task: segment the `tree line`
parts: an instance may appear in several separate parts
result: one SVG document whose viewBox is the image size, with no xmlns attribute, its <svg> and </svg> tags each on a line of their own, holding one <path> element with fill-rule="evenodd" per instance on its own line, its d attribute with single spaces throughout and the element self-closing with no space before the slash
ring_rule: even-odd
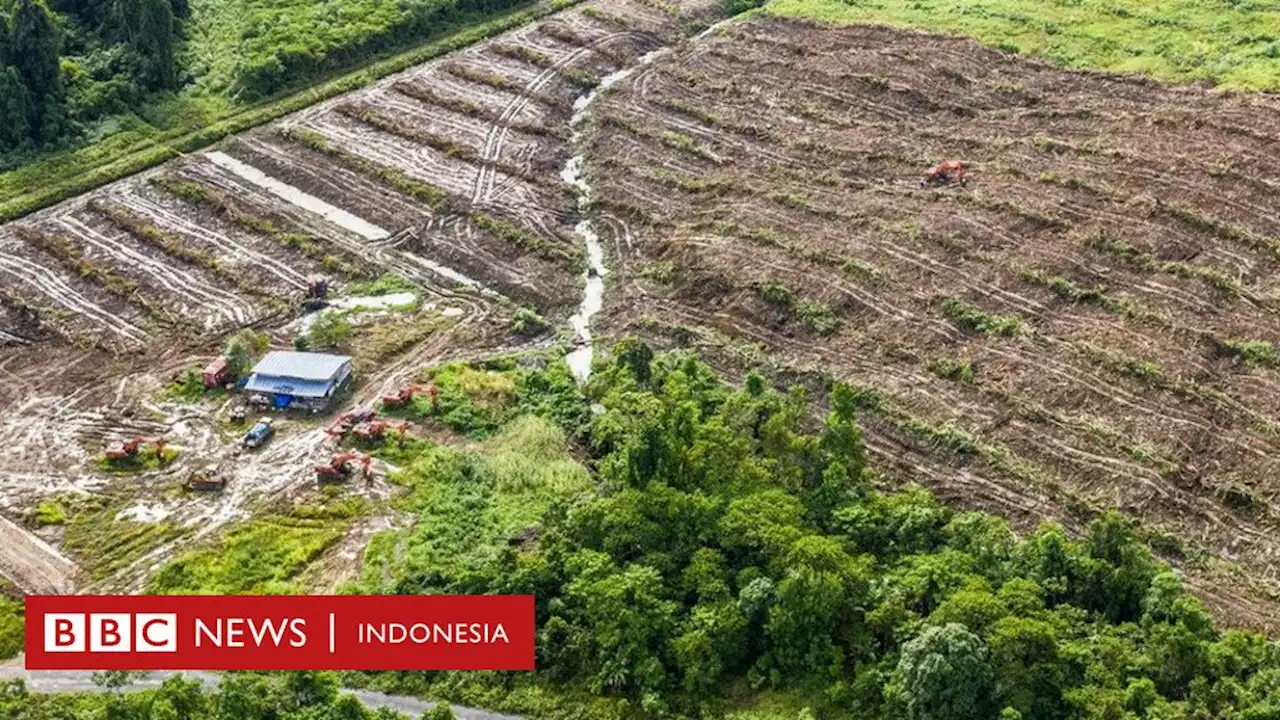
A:
<svg viewBox="0 0 1280 720">
<path fill-rule="evenodd" d="M 1096 518 L 1078 538 L 1050 522 L 1021 539 L 996 515 L 950 509 L 924 489 L 877 490 L 855 414 L 859 390 L 834 382 L 817 397 L 800 387 L 778 392 L 758 374 L 731 388 L 700 360 L 686 353 L 656 356 L 643 344 L 627 342 L 615 349 L 613 365 L 598 371 L 580 398 L 565 383 L 521 379 L 524 407 L 540 407 L 578 437 L 581 452 L 596 472 L 598 489 L 559 502 L 541 521 L 537 543 L 519 542 L 497 551 L 487 567 L 411 561 L 388 589 L 397 592 L 531 593 L 537 597 L 538 676 L 503 680 L 511 691 L 530 681 L 574 695 L 617 699 L 601 717 L 724 718 L 730 697 L 767 690 L 806 697 L 813 717 L 897 720 L 1160 720 L 1280 718 L 1280 649 L 1258 633 L 1217 628 L 1206 608 L 1150 550 L 1131 521 L 1114 511 Z M 445 387 L 435 412 L 456 426 L 484 408 L 462 408 L 456 388 Z M 486 482 L 482 473 L 441 467 L 473 484 Z M 821 399 L 825 417 L 812 412 Z"/>
<path fill-rule="evenodd" d="M 52 7 L 43 0 L 0 0 L 0 153 L 54 145 L 73 131 L 76 121 L 93 119 L 105 113 L 127 110 L 147 92 L 176 88 L 178 81 L 174 44 L 187 10 L 185 0 L 55 0 Z M 67 79 L 85 88 L 70 102 Z M 73 58 L 92 56 L 93 66 L 87 68 Z"/>
<path fill-rule="evenodd" d="M 811 720 L 1268 720 L 1280 718 L 1280 648 L 1254 632 L 1220 628 L 1171 568 L 1153 556 L 1134 523 L 1114 511 L 1096 518 L 1077 536 L 1050 522 L 1020 538 L 996 515 L 952 510 L 923 488 L 879 489 L 856 418 L 860 390 L 839 383 L 779 390 L 758 374 L 733 388 L 690 353 L 656 355 L 642 343 L 625 341 L 581 389 L 562 362 L 452 365 L 432 375 L 440 396 L 415 399 L 411 414 L 436 420 L 477 441 L 446 450 L 419 440 L 380 451 L 406 471 L 398 507 L 421 512 L 416 523 L 365 555 L 384 558 L 352 591 L 400 593 L 518 593 L 536 596 L 538 670 L 533 673 L 350 673 L 344 680 L 540 717 L 603 720 L 607 718 L 721 719 L 763 695 L 799 699 Z M 215 693 L 173 683 L 173 709 L 144 695 L 111 701 L 120 711 L 72 714 L 53 712 L 59 699 L 26 697 L 26 713 L 7 714 L 0 690 L 0 716 L 35 720 L 63 716 L 168 720 L 172 718 L 367 718 L 368 711 L 326 689 L 324 703 L 300 703 L 317 683 L 332 689 L 333 679 L 314 674 L 236 676 Z M 568 482 L 571 471 L 499 473 L 481 449 L 533 415 L 559 425 L 562 450 L 592 470 L 589 482 Z M 532 525 L 485 543 L 483 507 L 505 517 L 525 510 L 492 502 L 496 496 L 526 498 L 558 488 Z M 752 718 L 796 719 L 796 711 Z"/>
</svg>

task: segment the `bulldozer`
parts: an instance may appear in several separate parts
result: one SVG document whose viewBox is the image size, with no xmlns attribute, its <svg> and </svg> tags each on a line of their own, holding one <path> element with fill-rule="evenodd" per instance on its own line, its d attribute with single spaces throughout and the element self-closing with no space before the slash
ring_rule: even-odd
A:
<svg viewBox="0 0 1280 720">
<path fill-rule="evenodd" d="M 221 466 L 211 465 L 204 468 L 192 471 L 187 480 L 187 487 L 192 490 L 199 491 L 222 491 L 228 483 L 228 474 Z"/>
<path fill-rule="evenodd" d="M 381 404 L 383 409 L 395 409 L 403 407 L 412 402 L 413 398 L 420 394 L 427 394 L 431 400 L 431 408 L 434 413 L 437 409 L 438 397 L 441 390 L 433 384 L 423 386 L 417 385 L 406 387 L 395 393 L 382 395 Z"/>
<path fill-rule="evenodd" d="M 317 481 L 321 484 L 344 481 L 355 473 L 356 467 L 360 468 L 367 481 L 371 478 L 370 472 L 372 457 L 364 453 L 340 453 L 333 456 L 328 463 L 322 463 L 314 466 Z"/>
<path fill-rule="evenodd" d="M 165 439 L 161 437 L 138 437 L 127 441 L 118 440 L 111 442 L 106 445 L 104 453 L 107 460 L 116 462 L 136 459 L 141 448 L 145 445 L 154 445 L 157 456 L 162 462 L 165 446 Z"/>
</svg>

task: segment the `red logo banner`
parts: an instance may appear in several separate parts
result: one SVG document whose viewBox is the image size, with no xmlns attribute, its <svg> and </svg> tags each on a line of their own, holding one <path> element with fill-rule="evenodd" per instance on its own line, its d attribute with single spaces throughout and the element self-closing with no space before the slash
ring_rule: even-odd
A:
<svg viewBox="0 0 1280 720">
<path fill-rule="evenodd" d="M 25 660 L 28 670 L 533 670 L 535 661 L 535 613 L 533 596 L 83 596 L 26 596 Z"/>
</svg>

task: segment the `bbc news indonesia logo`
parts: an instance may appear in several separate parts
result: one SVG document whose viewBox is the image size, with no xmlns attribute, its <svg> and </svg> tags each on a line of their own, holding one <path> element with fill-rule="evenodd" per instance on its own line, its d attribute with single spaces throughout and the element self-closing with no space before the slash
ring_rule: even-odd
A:
<svg viewBox="0 0 1280 720">
<path fill-rule="evenodd" d="M 26 600 L 26 667 L 33 670 L 534 670 L 534 598 L 527 596 L 30 596 Z"/>
</svg>

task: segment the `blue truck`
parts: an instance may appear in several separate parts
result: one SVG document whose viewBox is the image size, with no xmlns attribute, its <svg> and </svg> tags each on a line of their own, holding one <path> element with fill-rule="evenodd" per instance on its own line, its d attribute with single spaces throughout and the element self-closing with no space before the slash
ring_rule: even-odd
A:
<svg viewBox="0 0 1280 720">
<path fill-rule="evenodd" d="M 243 436 L 243 446 L 250 449 L 258 448 L 267 442 L 274 433 L 274 429 L 270 418 L 262 418 Z"/>
</svg>

